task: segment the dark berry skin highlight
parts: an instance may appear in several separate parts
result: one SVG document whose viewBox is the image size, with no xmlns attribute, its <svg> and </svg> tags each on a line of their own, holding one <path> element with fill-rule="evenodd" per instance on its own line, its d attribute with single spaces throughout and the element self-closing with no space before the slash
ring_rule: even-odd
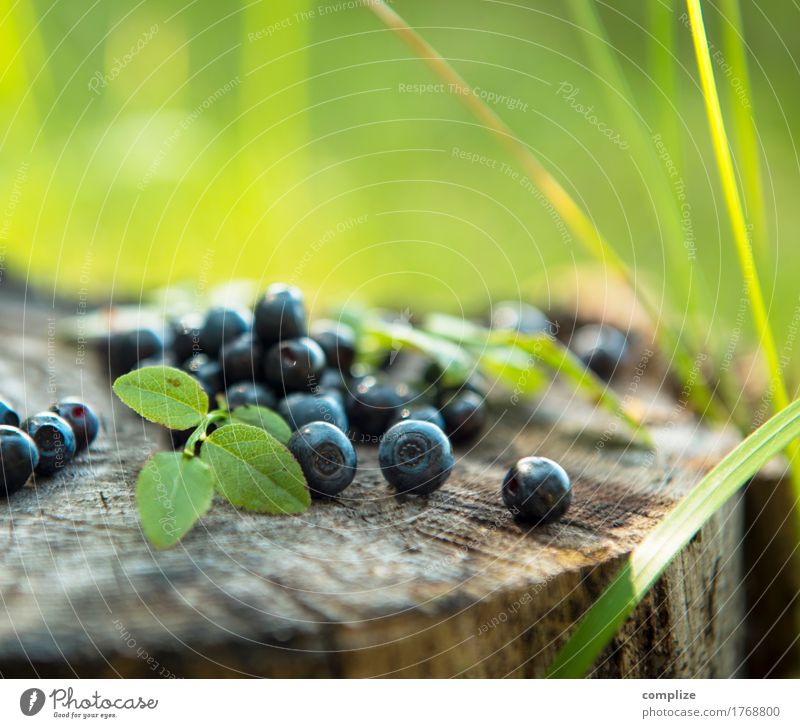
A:
<svg viewBox="0 0 800 728">
<path fill-rule="evenodd" d="M 76 451 L 76 438 L 71 426 L 65 419 L 52 412 L 43 412 L 28 418 L 21 427 L 34 441 L 39 452 L 39 460 L 35 470 L 36 474 L 47 475 L 54 474 L 68 463 L 73 457 Z"/>
<path fill-rule="evenodd" d="M 219 359 L 223 380 L 227 384 L 249 381 L 258 381 L 262 378 L 261 374 L 263 351 L 259 343 L 253 339 L 252 334 L 246 334 L 223 344 L 220 352 Z"/>
<path fill-rule="evenodd" d="M 309 391 L 318 385 L 319 377 L 326 365 L 325 355 L 317 343 L 307 337 L 285 340 L 275 344 L 267 351 L 264 359 L 263 370 L 266 381 L 278 392 Z"/>
<path fill-rule="evenodd" d="M 463 390 L 447 398 L 440 409 L 445 422 L 445 430 L 453 442 L 466 442 L 473 439 L 481 432 L 485 425 L 487 417 L 487 408 L 483 397 L 473 391 Z"/>
<path fill-rule="evenodd" d="M 629 351 L 629 344 L 627 336 L 621 331 L 607 324 L 601 325 L 590 324 L 580 327 L 575 332 L 570 342 L 570 347 L 586 366 L 601 378 L 605 380 L 610 380 L 618 368 L 627 362 Z"/>
<path fill-rule="evenodd" d="M 226 307 L 217 307 L 211 309 L 207 314 L 199 334 L 199 342 L 202 349 L 210 358 L 217 358 L 224 343 L 233 340 L 250 331 L 252 327 L 252 315 L 247 311 Z"/>
<path fill-rule="evenodd" d="M 454 465 L 454 457 L 450 441 L 441 429 L 429 422 L 414 420 L 405 420 L 389 428 L 381 440 L 379 447 L 379 462 L 382 472 L 388 483 L 394 487 L 398 493 L 411 493 L 419 495 L 428 495 L 441 487 L 448 478 Z"/>
<path fill-rule="evenodd" d="M 244 406 L 258 406 L 270 409 L 275 409 L 276 401 L 274 394 L 264 386 L 260 384 L 252 382 L 241 382 L 241 383 L 228 387 L 225 396 L 227 406 L 229 410 Z"/>
<path fill-rule="evenodd" d="M 298 288 L 279 283 L 271 285 L 261 299 L 257 302 L 254 312 L 254 330 L 261 343 L 266 347 L 270 346 L 280 341 L 305 337 L 307 332 L 306 312 L 302 293 Z"/>
<path fill-rule="evenodd" d="M 289 425 L 292 430 L 296 430 L 311 422 L 322 421 L 333 425 L 344 432 L 348 430 L 348 419 L 339 397 L 330 394 L 291 393 L 278 404 L 278 412 Z"/>
<path fill-rule="evenodd" d="M 19 427 L 20 421 L 19 415 L 13 407 L 4 399 L 0 397 L 0 425 L 8 425 L 14 427 Z"/>
<path fill-rule="evenodd" d="M 21 489 L 33 473 L 39 461 L 39 454 L 35 443 L 27 434 L 18 428 L 6 425 L 0 425 L 0 497 L 6 497 Z"/>
<path fill-rule="evenodd" d="M 380 436 L 387 430 L 399 410 L 413 399 L 416 395 L 404 384 L 398 384 L 366 376 L 360 382 L 350 390 L 347 404 L 347 408 L 350 424 L 358 433 L 372 437 Z"/>
<path fill-rule="evenodd" d="M 70 425 L 75 436 L 76 453 L 86 448 L 94 441 L 98 434 L 100 425 L 98 417 L 88 405 L 76 398 L 64 398 L 50 409 L 67 421 Z"/>
<path fill-rule="evenodd" d="M 357 456 L 352 443 L 340 429 L 328 423 L 319 421 L 309 423 L 294 432 L 289 441 L 287 447 L 299 463 L 308 483 L 311 496 L 315 498 L 333 497 L 342 492 L 352 481 L 355 475 L 357 466 Z"/>
<path fill-rule="evenodd" d="M 353 329 L 345 324 L 327 320 L 323 320 L 314 323 L 311 329 L 311 336 L 321 347 L 325 355 L 328 366 L 337 368 L 341 373 L 349 373 L 355 359 L 356 351 L 356 338 Z"/>
<path fill-rule="evenodd" d="M 114 332 L 109 335 L 107 342 L 108 367 L 113 377 L 117 377 L 130 371 L 142 360 L 161 357 L 164 353 L 164 344 L 163 337 L 153 329 L 148 328 L 128 331 Z"/>
<path fill-rule="evenodd" d="M 504 478 L 501 491 L 504 503 L 515 515 L 518 519 L 539 524 L 546 524 L 558 520 L 568 509 L 572 500 L 572 488 L 568 473 L 557 463 L 545 457 L 527 457 L 521 459 L 509 470 Z"/>
<path fill-rule="evenodd" d="M 444 430 L 445 426 L 444 419 L 438 409 L 432 405 L 425 404 L 404 406 L 396 412 L 390 425 L 394 425 L 401 421 L 408 420 L 419 420 L 429 422 Z"/>
<path fill-rule="evenodd" d="M 172 322 L 172 349 L 175 359 L 178 364 L 182 364 L 188 360 L 193 356 L 201 352 L 200 341 L 200 332 L 203 321 L 202 317 L 198 314 L 192 313 L 182 317 Z"/>
</svg>

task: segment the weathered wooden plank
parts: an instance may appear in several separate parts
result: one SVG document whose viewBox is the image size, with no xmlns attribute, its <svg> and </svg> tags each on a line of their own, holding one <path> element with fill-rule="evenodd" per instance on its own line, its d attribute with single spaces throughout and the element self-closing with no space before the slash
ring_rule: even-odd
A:
<svg viewBox="0 0 800 728">
<path fill-rule="evenodd" d="M 39 480 L 0 507 L 0 674 L 78 675 L 465 676 L 540 676 L 572 623 L 598 594 L 622 559 L 733 442 L 731 434 L 700 429 L 686 412 L 669 402 L 658 402 L 652 411 L 660 451 L 655 458 L 643 450 L 615 446 L 602 435 L 607 421 L 554 389 L 534 412 L 500 404 L 496 423 L 476 447 L 460 449 L 453 478 L 431 498 L 395 497 L 379 476 L 375 449 L 361 448 L 359 478 L 339 501 L 314 505 L 301 517 L 269 517 L 240 512 L 220 501 L 179 547 L 162 553 L 151 550 L 139 530 L 131 486 L 147 454 L 164 444 L 159 432 L 113 401 L 107 382 L 91 358 L 77 366 L 74 350 L 53 343 L 61 313 L 3 300 L 1 383 L 28 412 L 46 406 L 54 393 L 81 395 L 102 409 L 105 430 L 95 447 L 57 477 Z M 735 502 L 717 516 L 668 571 L 626 627 L 624 637 L 599 665 L 598 675 L 728 676 L 736 673 L 741 659 L 740 508 Z M 511 520 L 499 500 L 499 481 L 513 459 L 535 452 L 562 461 L 575 482 L 574 506 L 562 523 L 532 530 Z"/>
</svg>

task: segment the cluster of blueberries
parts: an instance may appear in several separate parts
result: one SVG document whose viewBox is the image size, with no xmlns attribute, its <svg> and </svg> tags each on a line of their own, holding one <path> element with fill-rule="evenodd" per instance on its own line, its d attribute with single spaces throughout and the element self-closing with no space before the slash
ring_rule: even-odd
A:
<svg viewBox="0 0 800 728">
<path fill-rule="evenodd" d="M 386 480 L 399 492 L 423 495 L 433 492 L 448 479 L 454 463 L 452 444 L 470 441 L 480 433 L 487 420 L 486 387 L 476 375 L 456 387 L 442 385 L 442 371 L 429 361 L 413 377 L 389 355 L 383 366 L 367 371 L 356 364 L 356 337 L 352 329 L 339 321 L 320 320 L 309 326 L 302 293 L 294 286 L 274 283 L 258 301 L 252 312 L 234 307 L 214 307 L 203 316 L 193 314 L 173 320 L 163 333 L 146 328 L 115 333 L 108 339 L 107 360 L 113 377 L 142 366 L 178 366 L 197 380 L 213 402 L 223 399 L 229 409 L 251 405 L 277 410 L 294 432 L 287 445 L 302 467 L 314 497 L 331 497 L 341 492 L 352 482 L 358 462 L 353 442 L 378 444 L 379 463 Z M 542 523 L 559 517 L 568 507 L 571 497 L 570 479 L 561 467 L 546 458 L 524 458 L 509 471 L 501 488 L 505 504 L 519 515 Z M 612 329 L 586 327 L 576 337 L 583 350 L 575 352 L 594 370 L 609 377 L 623 353 Z M 491 327 L 530 333 L 551 330 L 547 317 L 535 307 L 516 302 L 494 306 Z M 173 447 L 182 447 L 191 431 L 172 433 Z M 407 382 L 416 380 L 426 385 L 424 395 Z"/>
<path fill-rule="evenodd" d="M 0 398 L 0 496 L 8 496 L 22 488 L 34 472 L 40 475 L 52 475 L 69 462 L 76 453 L 88 447 L 95 439 L 99 430 L 99 419 L 89 406 L 76 398 L 66 398 L 53 405 L 51 409 L 34 415 L 21 422 L 18 413 L 4 398 Z"/>
</svg>

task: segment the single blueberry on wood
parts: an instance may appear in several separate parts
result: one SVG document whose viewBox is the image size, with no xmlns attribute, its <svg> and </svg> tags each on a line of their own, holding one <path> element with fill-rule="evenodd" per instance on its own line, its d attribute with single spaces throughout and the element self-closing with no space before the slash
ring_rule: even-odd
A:
<svg viewBox="0 0 800 728">
<path fill-rule="evenodd" d="M 572 502 L 572 489 L 568 473 L 557 463 L 545 457 L 527 457 L 521 459 L 511 467 L 504 478 L 501 491 L 504 503 L 519 519 L 541 524 L 550 523 L 562 517 Z"/>
<path fill-rule="evenodd" d="M 43 412 L 28 418 L 21 427 L 33 439 L 39 452 L 39 460 L 35 470 L 39 475 L 51 475 L 66 465 L 73 457 L 76 451 L 76 438 L 71 426 L 64 418 L 52 412 Z"/>
<path fill-rule="evenodd" d="M 35 470 L 39 460 L 39 454 L 35 443 L 27 434 L 18 428 L 7 425 L 0 425 L 0 496 L 6 497 L 21 489 Z"/>
<path fill-rule="evenodd" d="M 76 398 L 64 398 L 52 407 L 52 411 L 64 418 L 70 425 L 75 435 L 76 453 L 88 447 L 97 437 L 99 430 L 99 418 L 91 408 L 85 403 Z"/>
<path fill-rule="evenodd" d="M 400 493 L 411 493 L 426 496 L 441 487 L 448 478 L 454 465 L 454 457 L 452 447 L 449 440 L 442 430 L 432 423 L 414 420 L 405 420 L 393 426 L 386 432 L 379 445 L 379 462 L 384 478 Z"/>
<path fill-rule="evenodd" d="M 200 332 L 200 345 L 203 351 L 212 358 L 218 357 L 223 344 L 237 338 L 251 330 L 252 326 L 252 315 L 247 311 L 229 307 L 215 307 L 208 311 Z"/>
<path fill-rule="evenodd" d="M 298 462 L 306 478 L 312 498 L 333 497 L 342 492 L 352 481 L 355 475 L 357 466 L 357 456 L 352 443 L 340 429 L 326 422 L 312 422 L 296 430 L 290 438 L 287 447 Z"/>
<path fill-rule="evenodd" d="M 304 337 L 307 333 L 306 313 L 303 296 L 300 290 L 295 287 L 279 283 L 271 285 L 263 296 L 257 303 L 254 310 L 254 329 L 258 338 L 264 346 L 270 346 L 280 341 Z"/>
<path fill-rule="evenodd" d="M 325 367 L 325 356 L 318 344 L 308 337 L 283 340 L 268 349 L 264 358 L 263 370 L 266 381 L 278 392 L 310 391 L 318 385 L 319 377 Z"/>
<path fill-rule="evenodd" d="M 18 414 L 8 401 L 0 397 L 0 425 L 8 425 L 14 427 L 18 427 L 20 423 L 20 418 Z"/>
<path fill-rule="evenodd" d="M 348 428 L 348 420 L 339 397 L 331 394 L 314 394 L 297 392 L 290 394 L 278 404 L 278 412 L 288 424 L 292 430 L 296 430 L 311 422 L 319 421 L 326 422 L 345 432 Z"/>
</svg>

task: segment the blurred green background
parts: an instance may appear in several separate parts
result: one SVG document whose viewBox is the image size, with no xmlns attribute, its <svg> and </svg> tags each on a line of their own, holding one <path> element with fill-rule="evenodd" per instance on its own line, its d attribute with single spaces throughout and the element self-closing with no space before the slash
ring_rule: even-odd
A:
<svg viewBox="0 0 800 728">
<path fill-rule="evenodd" d="M 5 273 L 63 297 L 130 298 L 161 284 L 189 281 L 197 290 L 238 277 L 295 282 L 306 290 L 315 306 L 353 298 L 420 309 L 479 310 L 491 299 L 520 296 L 545 304 L 575 282 L 575 271 L 590 261 L 541 201 L 519 178 L 520 168 L 446 89 L 417 86 L 439 81 L 360 1 L 219 3 L 211 0 L 83 3 L 3 0 L 0 25 L 1 86 L 0 151 L 0 257 Z M 577 20 L 571 3 L 397 0 L 392 5 L 455 66 L 582 204 L 623 257 L 658 295 L 664 292 L 680 315 L 685 305 L 686 271 L 674 263 L 675 243 L 653 205 L 661 162 L 644 162 L 613 99 L 640 117 L 647 138 L 659 133 L 686 189 L 696 256 L 688 261 L 708 324 L 724 331 L 741 319 L 741 283 L 713 160 L 683 3 L 630 1 L 597 5 L 628 87 L 617 87 L 591 60 L 592 33 Z M 797 304 L 798 157 L 795 142 L 800 12 L 794 3 L 743 1 L 742 6 L 762 158 L 769 251 L 759 261 L 780 342 L 791 327 Z M 741 99 L 721 53 L 715 68 L 726 115 Z M 710 40 L 719 48 L 725 21 L 713 2 L 704 4 Z M 674 59 L 650 34 L 656 28 L 674 33 Z"/>
</svg>

